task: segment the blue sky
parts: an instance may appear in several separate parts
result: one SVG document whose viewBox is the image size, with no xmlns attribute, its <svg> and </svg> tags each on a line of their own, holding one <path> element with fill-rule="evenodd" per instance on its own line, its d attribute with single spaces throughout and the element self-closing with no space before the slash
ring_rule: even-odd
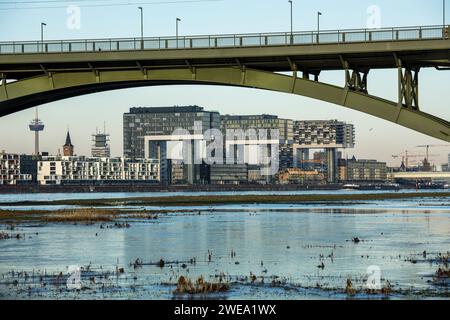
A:
<svg viewBox="0 0 450 320">
<path fill-rule="evenodd" d="M 355 150 L 346 150 L 348 154 L 363 158 L 374 158 L 394 163 L 391 155 L 407 150 L 422 152 L 414 146 L 422 144 L 443 144 L 443 142 L 364 114 L 315 100 L 292 95 L 240 88 L 193 86 L 170 86 L 121 90 L 83 96 L 40 106 L 41 119 L 46 123 L 46 129 L 41 137 L 41 150 L 56 153 L 63 143 L 68 125 L 78 154 L 90 154 L 90 135 L 106 121 L 107 128 L 111 135 L 112 154 L 118 156 L 122 155 L 122 113 L 134 106 L 157 106 L 195 104 L 224 113 L 267 113 L 295 119 L 336 119 L 348 121 L 355 125 L 357 136 Z M 36 0 L 34 5 L 31 0 L 0 1 L 0 41 L 23 40 L 36 40 L 40 38 L 40 22 L 46 22 L 45 39 L 61 39 L 135 37 L 140 36 L 140 15 L 137 4 L 121 6 L 88 7 L 95 4 L 129 3 L 145 2 L 145 36 L 163 36 L 175 34 L 175 18 L 181 17 L 180 35 L 288 31 L 291 25 L 288 0 L 229 0 L 205 2 L 173 3 L 160 4 L 165 0 L 70 1 Z M 370 5 L 379 6 L 382 27 L 442 24 L 442 0 L 370 0 L 327 0 L 305 1 L 294 0 L 294 30 L 313 30 L 317 28 L 317 10 L 322 12 L 321 29 L 365 28 L 369 17 L 367 10 Z M 445 98 L 450 78 L 450 73 L 424 69 L 420 75 L 420 95 L 422 110 L 450 120 L 450 100 Z M 33 151 L 33 136 L 27 129 L 27 125 L 33 116 L 34 110 L 29 109 L 0 119 L 0 149 L 10 152 L 29 153 Z M 369 75 L 369 92 L 393 100 L 397 100 L 396 70 L 375 71 Z M 81 9 L 80 29 L 69 29 L 66 24 L 69 16 L 66 11 L 69 4 L 79 5 Z M 321 80 L 343 86 L 344 72 L 323 73 Z M 432 154 L 440 154 L 435 160 L 439 163 L 446 162 L 450 148 L 433 149 Z M 57 8 L 4 10 L 8 8 L 34 7 L 59 7 Z M 450 1 L 446 7 L 450 12 Z"/>
</svg>

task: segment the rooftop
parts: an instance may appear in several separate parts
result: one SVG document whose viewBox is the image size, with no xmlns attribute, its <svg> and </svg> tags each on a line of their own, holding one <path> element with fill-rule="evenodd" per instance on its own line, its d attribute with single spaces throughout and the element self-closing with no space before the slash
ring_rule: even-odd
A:
<svg viewBox="0 0 450 320">
<path fill-rule="evenodd" d="M 172 106 L 170 107 L 136 107 L 130 108 L 130 110 L 128 114 L 147 114 L 168 113 L 183 113 L 198 112 L 202 112 L 204 111 L 203 107 L 195 106 Z"/>
<path fill-rule="evenodd" d="M 269 120 L 278 119 L 278 116 L 274 115 L 271 115 L 264 114 L 260 115 L 223 115 L 221 116 L 222 120 L 260 120 L 264 119 L 265 120 Z"/>
</svg>

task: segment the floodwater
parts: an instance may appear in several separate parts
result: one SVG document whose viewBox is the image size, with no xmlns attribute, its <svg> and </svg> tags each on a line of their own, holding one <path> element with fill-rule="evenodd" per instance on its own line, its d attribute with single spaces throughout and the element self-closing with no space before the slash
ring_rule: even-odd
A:
<svg viewBox="0 0 450 320">
<path fill-rule="evenodd" d="M 350 298 L 373 299 L 405 299 L 450 298 L 450 279 L 436 277 L 437 268 L 448 268 L 450 245 L 450 197 L 379 201 L 367 201 L 327 205 L 274 204 L 256 205 L 237 205 L 179 208 L 187 211 L 160 215 L 154 220 L 127 220 L 130 226 L 126 228 L 116 227 L 114 223 L 80 224 L 20 224 L 10 231 L 7 225 L 0 225 L 0 230 L 7 233 L 25 235 L 19 238 L 0 240 L 0 299 L 9 299 L 212 299 L 345 299 Z M 228 282 L 229 291 L 190 296 L 174 294 L 180 275 L 195 281 L 201 276 L 208 282 Z M 102 198 L 98 194 L 58 195 L 1 195 L 0 201 L 43 200 L 54 200 L 61 196 L 65 199 Z M 67 286 L 70 266 L 81 267 L 81 289 Z M 391 287 L 390 294 L 369 294 L 365 291 L 369 279 L 375 280 L 376 286 Z M 358 292 L 350 296 L 345 290 L 348 278 Z M 148 196 L 150 194 L 108 194 L 107 197 Z"/>
</svg>

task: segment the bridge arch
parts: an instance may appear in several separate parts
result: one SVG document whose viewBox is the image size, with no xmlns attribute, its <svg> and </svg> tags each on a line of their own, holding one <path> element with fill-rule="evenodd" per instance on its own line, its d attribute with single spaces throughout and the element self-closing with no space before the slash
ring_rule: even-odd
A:
<svg viewBox="0 0 450 320">
<path fill-rule="evenodd" d="M 4 83 L 0 87 L 0 117 L 41 104 L 90 93 L 134 87 L 163 85 L 186 84 L 199 84 L 247 87 L 293 94 L 308 97 L 363 112 L 444 141 L 450 142 L 450 122 L 419 110 L 404 107 L 395 102 L 370 95 L 364 92 L 353 90 L 298 77 L 242 67 L 231 67 L 222 67 L 181 68 L 149 70 L 145 69 L 126 70 L 67 72 L 50 73 L 9 83 Z"/>
</svg>

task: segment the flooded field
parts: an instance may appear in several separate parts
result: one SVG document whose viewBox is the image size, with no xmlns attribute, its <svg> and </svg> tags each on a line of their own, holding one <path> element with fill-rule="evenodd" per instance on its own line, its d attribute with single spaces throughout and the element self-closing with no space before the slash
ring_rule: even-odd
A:
<svg viewBox="0 0 450 320">
<path fill-rule="evenodd" d="M 0 221 L 0 299 L 263 299 L 426 299 L 431 298 L 450 299 L 450 275 L 448 264 L 450 260 L 450 196 L 424 198 L 357 201 L 349 203 L 313 204 L 239 204 L 183 207 L 131 206 L 124 203 L 120 208 L 128 210 L 151 210 L 151 215 L 122 215 L 112 220 L 84 222 Z M 84 195 L 34 195 L 35 200 L 82 199 Z M 0 196 L 0 203 L 22 201 L 24 196 Z M 58 206 L 28 207 L 21 205 L 22 210 L 38 209 L 55 210 Z M 13 213 L 18 207 L 0 205 L 0 210 L 9 210 Z M 131 196 L 119 193 L 118 198 Z"/>
</svg>

